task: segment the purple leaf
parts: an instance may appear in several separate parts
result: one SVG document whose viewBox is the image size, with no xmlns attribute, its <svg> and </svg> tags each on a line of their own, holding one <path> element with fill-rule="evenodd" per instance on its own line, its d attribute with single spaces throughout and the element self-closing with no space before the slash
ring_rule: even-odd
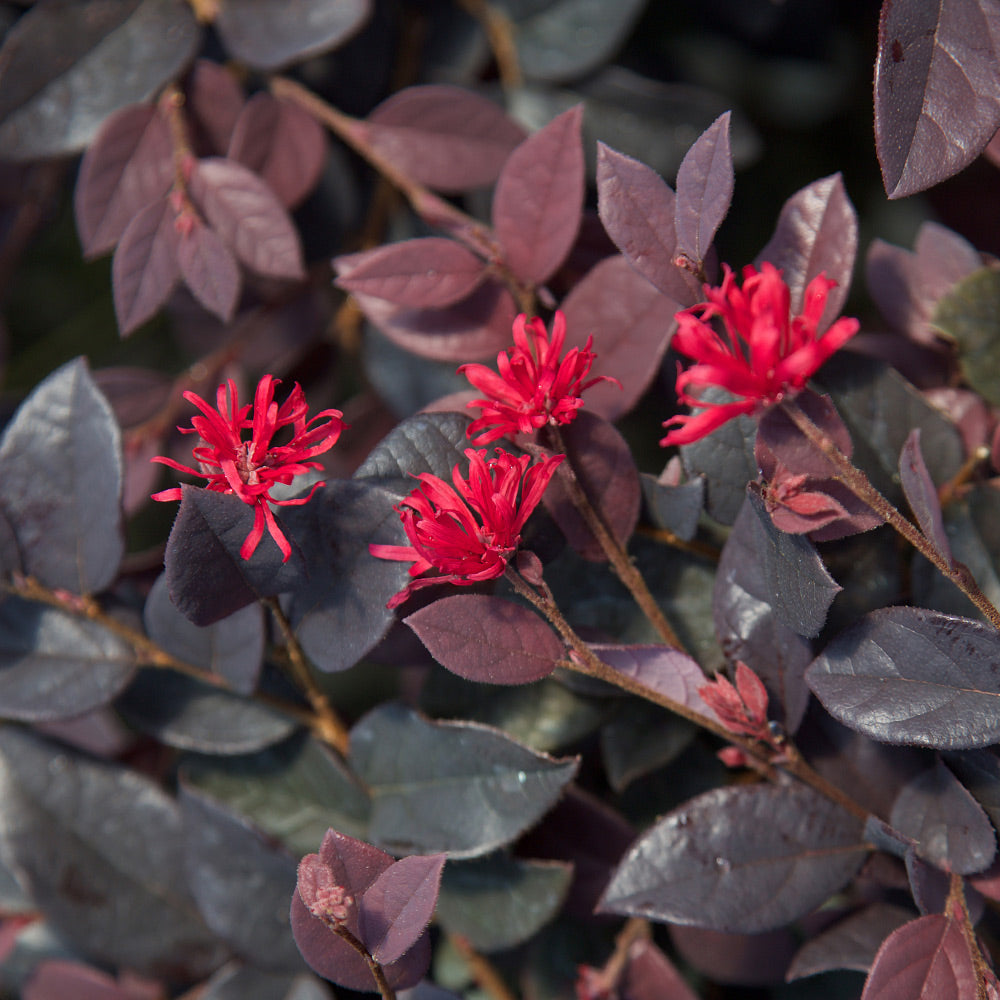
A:
<svg viewBox="0 0 1000 1000">
<path fill-rule="evenodd" d="M 121 435 L 110 406 L 95 386 L 84 360 L 79 358 L 62 366 L 40 383 L 18 409 L 0 439 L 0 507 L 15 536 L 21 568 L 47 586 L 91 595 L 109 587 L 116 577 L 125 546 L 120 506 L 122 484 Z"/>
<path fill-rule="evenodd" d="M 299 105 L 277 99 L 266 93 L 257 93 L 246 103 L 234 125 L 228 147 L 227 157 L 247 167 L 259 176 L 278 197 L 285 207 L 293 209 L 311 192 L 319 180 L 326 162 L 328 147 L 324 131 L 315 119 Z"/>
<path fill-rule="evenodd" d="M 38 964 L 25 984 L 21 995 L 24 1000 L 63 1000 L 68 997 L 78 1000 L 135 1000 L 135 994 L 122 986 L 106 973 L 77 962 L 61 959 L 44 959 Z"/>
<path fill-rule="evenodd" d="M 357 33 L 372 13 L 370 0 L 339 0 L 335 3 L 322 0 L 229 0 L 219 6 L 213 23 L 231 56 L 257 69 L 273 70 L 339 46 Z"/>
<path fill-rule="evenodd" d="M 674 192 L 655 171 L 640 162 L 599 143 L 597 169 L 598 202 L 600 219 L 609 236 L 631 265 L 667 297 L 681 306 L 687 306 L 701 300 L 701 288 L 691 274 L 676 265 L 677 243 L 674 218 L 676 203 Z"/>
<path fill-rule="evenodd" d="M 952 559 L 948 538 L 945 531 L 938 493 L 930 477 L 920 449 L 920 428 L 915 428 L 908 437 L 900 456 L 900 479 L 904 492 L 921 530 L 944 561 L 950 564 Z"/>
<path fill-rule="evenodd" d="M 125 336 L 153 317 L 168 299 L 178 280 L 177 246 L 179 239 L 175 226 L 176 214 L 168 199 L 164 197 L 150 204 L 131 219 L 115 250 L 112 265 L 112 276 L 115 310 L 121 335 Z"/>
<path fill-rule="evenodd" d="M 860 822 L 805 785 L 782 786 L 757 785 L 720 788 L 706 792 L 662 818 L 634 844 L 621 862 L 599 904 L 600 911 L 727 931 L 754 933 L 778 927 L 812 911 L 851 878 L 870 849 L 862 840 Z"/>
<path fill-rule="evenodd" d="M 769 261 L 781 270 L 791 293 L 791 312 L 796 315 L 802 311 L 805 290 L 809 282 L 821 272 L 838 284 L 831 289 L 818 330 L 823 331 L 839 316 L 848 293 L 857 249 L 858 225 L 856 212 L 845 191 L 841 175 L 837 173 L 806 186 L 786 201 L 783 207 L 773 236 L 757 257 L 757 265 Z"/>
<path fill-rule="evenodd" d="M 961 1000 L 973 1000 L 977 995 L 977 976 L 966 939 L 959 921 L 943 915 L 927 915 L 908 922 L 891 933 L 878 950 L 862 995 L 862 1000 L 940 1000 L 945 997 Z"/>
<path fill-rule="evenodd" d="M 166 195 L 173 181 L 174 169 L 171 140 L 167 124 L 154 108 L 143 105 L 132 105 L 109 117 L 82 159 L 74 194 L 74 208 L 78 232 L 86 257 L 96 257 L 111 250 L 121 237 L 132 218 L 148 205 Z"/>
<path fill-rule="evenodd" d="M 602 381 L 586 391 L 586 409 L 611 422 L 633 408 L 654 379 L 671 338 L 673 327 L 672 315 L 680 308 L 673 300 L 664 297 L 619 254 L 599 262 L 574 286 L 561 305 L 567 321 L 566 348 L 583 347 L 588 336 L 593 335 L 596 360 L 591 374 L 608 375 L 618 379 L 622 387 Z"/>
<path fill-rule="evenodd" d="M 590 648 L 602 661 L 617 671 L 667 697 L 709 717 L 713 717 L 698 693 L 698 689 L 707 683 L 708 679 L 698 663 L 684 652 L 670 647 L 650 645 L 615 645 L 591 644 Z"/>
<path fill-rule="evenodd" d="M 875 144 L 888 197 L 901 198 L 932 186 L 958 172 L 978 156 L 1000 126 L 1000 77 L 998 43 L 1000 36 L 1000 14 L 992 0 L 946 0 L 928 5 L 920 0 L 897 0 L 883 3 L 880 19 L 875 74 Z"/>
<path fill-rule="evenodd" d="M 493 194 L 492 213 L 493 225 L 507 263 L 519 279 L 532 286 L 544 283 L 564 261 L 572 246 L 580 226 L 585 185 L 583 148 L 581 138 L 582 104 L 560 115 L 517 147 L 505 163 Z"/>
<path fill-rule="evenodd" d="M 443 237 L 428 237 L 387 244 L 369 251 L 341 256 L 333 260 L 338 274 L 337 285 L 349 292 L 359 292 L 405 307 L 423 309 L 449 306 L 470 295 L 486 275 L 486 263 L 459 243 Z"/>
<path fill-rule="evenodd" d="M 193 147 L 200 156 L 225 155 L 230 143 L 233 130 L 246 101 L 243 91 L 233 72 L 218 63 L 205 59 L 198 59 L 191 71 L 185 87 L 185 110 Z"/>
<path fill-rule="evenodd" d="M 569 462 L 584 492 L 614 538 L 624 545 L 631 535 L 638 520 L 641 492 L 638 473 L 628 445 L 613 425 L 594 414 L 581 410 L 574 421 L 560 430 Z M 571 544 L 585 558 L 596 562 L 607 561 L 607 555 L 572 502 L 568 488 L 564 484 L 561 473 L 557 472 L 543 496 L 543 502 Z"/>
<path fill-rule="evenodd" d="M 494 684 L 524 684 L 549 676 L 564 652 L 563 643 L 549 625 L 531 609 L 502 599 L 483 595 L 467 594 L 441 598 L 404 619 L 439 663 L 454 673 L 469 680 Z"/>
<path fill-rule="evenodd" d="M 785 976 L 790 981 L 837 969 L 848 969 L 868 973 L 879 947 L 886 937 L 914 917 L 913 910 L 886 903 L 874 903 L 843 918 L 832 927 L 806 942 L 797 953 Z"/>
<path fill-rule="evenodd" d="M 191 229 L 179 235 L 177 243 L 177 262 L 182 278 L 198 302 L 224 322 L 228 322 L 232 317 L 238 300 L 241 283 L 241 275 L 235 259 L 215 232 L 196 219 L 192 219 Z"/>
<path fill-rule="evenodd" d="M 697 1000 L 696 996 L 678 970 L 662 951 L 649 939 L 638 939 L 627 951 L 627 962 L 622 974 L 621 993 L 624 1000 Z"/>
<path fill-rule="evenodd" d="M 937 761 L 932 768 L 925 770 L 903 786 L 892 808 L 890 823 L 900 832 L 916 841 L 916 852 L 923 858 L 945 871 L 966 875 L 978 873 L 989 867 L 996 852 L 996 841 L 992 825 L 981 807 L 941 761 Z"/>
<path fill-rule="evenodd" d="M 367 962 L 348 943 L 333 933 L 322 920 L 309 912 L 298 889 L 291 898 L 291 924 L 296 943 L 306 962 L 317 974 L 349 989 L 371 991 L 374 984 Z M 394 858 L 377 848 L 330 829 L 325 836 L 318 855 L 309 855 L 300 862 L 300 877 L 312 867 L 320 866 L 328 870 L 333 881 L 344 890 L 354 904 L 348 907 L 346 927 L 356 938 L 361 936 L 358 902 L 383 872 L 393 866 Z M 425 934 L 405 956 L 383 968 L 391 987 L 401 989 L 415 985 L 423 976 L 430 963 L 429 937 Z"/>
<path fill-rule="evenodd" d="M 373 110 L 368 118 L 367 136 L 373 148 L 418 182 L 443 192 L 458 192 L 492 184 L 499 175 L 505 160 L 526 137 L 524 130 L 493 101 L 462 88 L 444 85 L 426 85 L 407 88 L 393 95 Z"/>
<path fill-rule="evenodd" d="M 127 684 L 135 672 L 135 655 L 127 644 L 101 625 L 40 604 L 9 596 L 0 604 L 0 717 L 25 721 L 38 721 L 75 717 L 110 702 Z"/>
<path fill-rule="evenodd" d="M 697 927 L 673 925 L 668 927 L 670 940 L 680 957 L 694 969 L 715 983 L 737 985 L 741 987 L 759 987 L 776 986 L 782 982 L 797 943 L 796 937 L 790 928 L 751 934 L 738 934 Z"/>
<path fill-rule="evenodd" d="M 897 607 L 875 610 L 834 639 L 808 669 L 806 681 L 828 711 L 841 722 L 879 741 L 944 749 L 971 749 L 1000 742 L 1000 680 L 997 669 L 1000 641 L 995 630 L 985 624 L 924 609 Z"/>
<path fill-rule="evenodd" d="M 730 114 L 727 110 L 696 141 L 685 156 L 678 171 L 676 183 L 675 218 L 676 252 L 684 255 L 697 265 L 702 265 L 718 228 L 730 208 L 734 185 L 734 171 L 729 139 Z"/>
<path fill-rule="evenodd" d="M 419 356 L 433 360 L 458 362 L 495 357 L 496 353 L 510 346 L 512 324 L 517 314 L 515 303 L 509 291 L 493 279 L 486 279 L 465 299 L 451 306 L 438 309 L 411 309 L 395 305 L 380 299 L 356 293 L 355 300 L 366 317 L 396 345 Z"/>
<path fill-rule="evenodd" d="M 223 158 L 213 157 L 197 161 L 190 182 L 191 195 L 213 229 L 245 265 L 260 274 L 280 278 L 299 279 L 304 276 L 302 253 L 297 230 L 284 207 L 266 183 L 241 164 Z"/>
<path fill-rule="evenodd" d="M 414 945 L 427 926 L 434 912 L 445 858 L 442 853 L 430 856 L 411 856 L 396 862 L 380 874 L 359 900 L 361 940 L 377 962 L 384 965 L 398 960 Z"/>
</svg>

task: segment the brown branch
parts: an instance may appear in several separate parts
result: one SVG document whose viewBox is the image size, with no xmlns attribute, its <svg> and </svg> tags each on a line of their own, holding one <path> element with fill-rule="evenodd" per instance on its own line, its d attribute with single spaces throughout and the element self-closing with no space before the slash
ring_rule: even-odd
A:
<svg viewBox="0 0 1000 1000">
<path fill-rule="evenodd" d="M 489 960 L 475 950 L 466 937 L 456 934 L 451 934 L 449 939 L 454 948 L 466 962 L 473 977 L 480 988 L 493 1000 L 516 1000 L 515 996 L 509 989 L 499 973 Z"/>
</svg>

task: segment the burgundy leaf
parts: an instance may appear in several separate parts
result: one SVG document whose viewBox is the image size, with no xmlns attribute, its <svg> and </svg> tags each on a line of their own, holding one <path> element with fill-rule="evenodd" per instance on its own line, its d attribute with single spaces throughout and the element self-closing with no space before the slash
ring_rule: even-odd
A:
<svg viewBox="0 0 1000 1000">
<path fill-rule="evenodd" d="M 582 104 L 563 113 L 518 146 L 505 163 L 494 192 L 492 207 L 493 225 L 508 264 L 519 279 L 530 285 L 542 284 L 555 272 L 570 251 L 580 226 L 585 185 L 583 148 L 581 138 Z"/>
<path fill-rule="evenodd" d="M 449 670 L 469 680 L 494 684 L 523 684 L 538 680 L 550 674 L 563 654 L 563 644 L 551 627 L 529 608 L 495 597 L 465 594 L 447 597 L 434 602 L 404 619 L 436 659 Z"/>
<path fill-rule="evenodd" d="M 176 214 L 168 199 L 164 196 L 138 213 L 128 225 L 116 249 L 112 264 L 112 281 L 116 315 L 122 336 L 129 334 L 153 316 L 167 300 L 174 288 L 180 274 L 177 259 L 178 234 L 175 227 Z"/>
<path fill-rule="evenodd" d="M 338 274 L 337 285 L 350 292 L 358 292 L 379 298 L 400 306 L 422 309 L 449 306 L 468 296 L 486 275 L 486 263 L 455 240 L 439 237 L 428 237 L 387 244 L 369 251 L 337 257 L 334 261 Z"/>
<path fill-rule="evenodd" d="M 1000 641 L 995 630 L 985 624 L 935 611 L 908 607 L 893 607 L 871 612 L 832 641 L 807 670 L 807 682 L 829 713 L 843 723 L 879 741 L 944 749 L 970 749 L 994 744 L 1000 740 L 1000 680 L 995 669 L 1000 652 Z"/>
<path fill-rule="evenodd" d="M 258 93 L 247 102 L 234 125 L 227 153 L 228 158 L 244 165 L 261 177 L 286 208 L 293 209 L 312 191 L 321 176 L 326 160 L 328 149 L 325 132 L 315 119 L 297 104 L 277 99 L 266 93 Z"/>
<path fill-rule="evenodd" d="M 214 23 L 230 55 L 256 69 L 272 70 L 341 45 L 358 32 L 370 16 L 371 0 L 338 0 L 334 3 L 324 0 L 226 0 L 219 7 Z"/>
<path fill-rule="evenodd" d="M 857 249 L 858 227 L 856 212 L 845 191 L 841 175 L 837 173 L 806 186 L 786 201 L 783 207 L 773 236 L 757 257 L 757 265 L 768 260 L 782 270 L 784 279 L 791 292 L 791 312 L 796 315 L 802 311 L 804 292 L 810 280 L 821 272 L 838 284 L 829 293 L 825 310 L 818 328 L 821 332 L 839 316 L 848 293 Z"/>
<path fill-rule="evenodd" d="M 712 243 L 716 231 L 727 213 L 731 203 L 734 185 L 734 171 L 729 139 L 730 114 L 727 110 L 696 141 L 685 156 L 678 171 L 676 183 L 675 218 L 676 252 L 686 256 L 698 266 L 702 263 Z"/>
<path fill-rule="evenodd" d="M 222 158 L 210 158 L 198 161 L 191 178 L 190 189 L 192 196 L 219 237 L 230 247 L 241 262 L 260 274 L 280 278 L 299 279 L 304 276 L 302 251 L 297 231 L 286 210 L 272 190 L 257 176 L 241 164 Z"/>
<path fill-rule="evenodd" d="M 106 973 L 77 962 L 61 959 L 46 959 L 39 963 L 24 986 L 22 994 L 23 1000 L 62 1000 L 71 996 L 75 1000 L 134 1000 L 134 995 Z"/>
<path fill-rule="evenodd" d="M 665 297 L 633 268 L 623 256 L 616 255 L 599 262 L 573 288 L 561 305 L 567 321 L 566 348 L 583 347 L 588 336 L 593 335 L 596 358 L 592 373 L 617 378 L 622 388 L 606 381 L 593 385 L 586 393 L 586 409 L 608 420 L 615 420 L 633 408 L 655 377 L 675 327 L 671 316 L 680 308 L 674 301 Z"/>
<path fill-rule="evenodd" d="M 768 411 L 759 422 L 758 443 L 756 458 L 765 478 L 771 478 L 779 461 L 793 474 L 804 474 L 814 480 L 831 479 L 837 475 L 838 469 L 798 428 L 793 421 L 780 406 Z M 826 435 L 848 459 L 853 455 L 853 442 L 848 429 L 839 415 L 830 397 L 805 390 L 796 399 L 796 403 L 816 426 Z"/>
<path fill-rule="evenodd" d="M 701 289 L 691 274 L 676 265 L 677 245 L 674 220 L 676 201 L 674 193 L 656 172 L 638 161 L 599 143 L 597 169 L 598 202 L 600 219 L 611 239 L 633 267 L 672 301 L 685 307 L 701 300 Z"/>
<path fill-rule="evenodd" d="M 623 971 L 620 989 L 622 1000 L 697 1000 L 696 996 L 677 969 L 667 957 L 650 939 L 639 939 L 627 951 L 627 962 Z"/>
<path fill-rule="evenodd" d="M 195 298 L 206 308 L 224 322 L 228 322 L 232 317 L 238 300 L 241 283 L 240 271 L 235 259 L 215 232 L 200 221 L 192 218 L 192 224 L 189 230 L 179 235 L 177 246 L 177 263 L 182 277 Z"/>
<path fill-rule="evenodd" d="M 909 435 L 900 455 L 900 479 L 904 492 L 921 530 L 941 557 L 950 565 L 952 558 L 948 538 L 945 531 L 938 493 L 930 477 L 920 449 L 920 428 L 915 428 Z"/>
<path fill-rule="evenodd" d="M 411 856 L 396 862 L 382 873 L 366 891 L 359 902 L 361 939 L 375 960 L 384 965 L 398 960 L 416 943 L 427 926 L 434 912 L 445 858 L 444 853 L 428 856 Z"/>
<path fill-rule="evenodd" d="M 444 85 L 426 85 L 407 88 L 393 95 L 373 110 L 368 119 L 367 137 L 375 150 L 414 179 L 436 190 L 457 192 L 492 184 L 499 175 L 505 160 L 526 137 L 524 130 L 493 101 L 462 88 Z"/>
<path fill-rule="evenodd" d="M 878 950 L 862 996 L 862 1000 L 940 1000 L 945 997 L 961 1000 L 973 1000 L 977 995 L 977 976 L 966 938 L 959 921 L 944 915 L 928 915 L 913 920 L 893 931 Z"/>
<path fill-rule="evenodd" d="M 875 71 L 875 124 L 876 146 L 886 192 L 890 198 L 904 197 L 934 185 L 958 172 L 980 154 L 1000 125 L 1000 11 L 992 0 L 944 0 L 929 4 L 919 0 L 896 0 L 882 4 Z"/>
<path fill-rule="evenodd" d="M 714 983 L 730 984 L 742 987 L 776 986 L 782 982 L 797 942 L 791 928 L 752 934 L 729 933 L 706 928 L 672 925 L 668 928 L 671 942 L 683 960 Z"/>
<path fill-rule="evenodd" d="M 641 487 L 638 473 L 628 445 L 612 424 L 585 410 L 581 410 L 574 421 L 561 429 L 562 441 L 574 473 L 584 492 L 614 538 L 623 545 L 627 542 L 637 523 L 641 498 Z M 571 544 L 584 558 L 597 562 L 606 561 L 606 554 L 572 501 L 570 492 L 560 470 L 553 478 L 543 497 L 543 502 Z"/>
<path fill-rule="evenodd" d="M 198 59 L 189 76 L 185 89 L 185 108 L 189 128 L 192 134 L 192 143 L 198 154 L 204 156 L 225 155 L 230 143 L 234 127 L 246 102 L 243 91 L 232 72 L 218 63 L 210 60 Z"/>
<path fill-rule="evenodd" d="M 939 759 L 933 767 L 922 772 L 903 786 L 892 808 L 890 822 L 894 828 L 916 841 L 916 851 L 923 858 L 945 871 L 966 875 L 984 871 L 991 863 L 997 850 L 993 828 L 983 809 Z"/>
<path fill-rule="evenodd" d="M 487 279 L 467 298 L 451 306 L 438 309 L 411 309 L 355 292 L 355 299 L 365 316 L 396 345 L 419 356 L 433 360 L 459 362 L 495 357 L 497 352 L 510 346 L 512 324 L 516 316 L 516 306 L 510 293 L 495 280 Z"/>
<path fill-rule="evenodd" d="M 347 907 L 346 928 L 357 938 L 361 937 L 359 902 L 379 877 L 395 863 L 392 856 L 372 846 L 331 829 L 325 835 L 318 855 L 309 855 L 300 862 L 300 873 L 311 872 L 318 866 L 329 870 L 328 878 L 342 888 L 353 904 Z M 349 989 L 371 991 L 374 984 L 367 962 L 346 941 L 334 934 L 324 922 L 309 911 L 297 889 L 291 899 L 291 924 L 293 935 L 305 961 L 317 974 Z M 424 934 L 402 958 L 387 964 L 384 970 L 391 987 L 401 989 L 415 985 L 425 973 L 430 961 L 429 938 Z"/>
<path fill-rule="evenodd" d="M 863 841 L 860 822 L 806 785 L 777 786 L 760 784 L 719 788 L 706 792 L 663 817 L 633 845 L 620 863 L 599 905 L 600 911 L 728 931 L 753 933 L 779 927 L 813 910 L 850 879 L 870 849 Z"/>
<path fill-rule="evenodd" d="M 169 191 L 174 175 L 172 148 L 168 126 L 154 108 L 144 105 L 133 105 L 121 110 L 107 120 L 82 159 L 74 195 L 74 207 L 78 232 L 86 257 L 99 256 L 113 248 L 134 216 L 149 204 L 159 200 Z"/>
<path fill-rule="evenodd" d="M 615 645 L 591 644 L 590 648 L 602 661 L 620 673 L 685 706 L 714 719 L 714 714 L 707 707 L 697 691 L 707 683 L 706 675 L 696 661 L 684 652 L 670 647 L 651 645 Z"/>
</svg>

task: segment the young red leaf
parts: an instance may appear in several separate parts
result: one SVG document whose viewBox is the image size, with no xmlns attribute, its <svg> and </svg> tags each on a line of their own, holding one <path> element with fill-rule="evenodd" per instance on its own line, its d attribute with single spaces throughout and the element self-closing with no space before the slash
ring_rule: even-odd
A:
<svg viewBox="0 0 1000 1000">
<path fill-rule="evenodd" d="M 587 390 L 586 409 L 612 422 L 633 408 L 656 376 L 660 362 L 668 346 L 674 325 L 672 320 L 664 320 L 680 309 L 677 303 L 665 297 L 621 255 L 615 255 L 598 263 L 576 284 L 562 303 L 567 325 L 566 348 L 583 347 L 588 336 L 593 335 L 596 359 L 594 373 L 618 378 L 620 387 L 608 382 L 597 383 Z"/>
<path fill-rule="evenodd" d="M 821 272 L 837 284 L 829 291 L 825 308 L 817 329 L 821 333 L 840 315 L 849 290 L 857 248 L 858 229 L 857 214 L 846 193 L 841 175 L 837 173 L 806 186 L 785 202 L 773 235 L 756 259 L 758 266 L 768 261 L 779 268 L 791 294 L 792 315 L 802 313 L 805 288 Z"/>
<path fill-rule="evenodd" d="M 326 161 L 328 147 L 325 133 L 315 118 L 298 105 L 277 99 L 263 92 L 255 95 L 247 102 L 234 125 L 227 155 L 230 159 L 246 166 L 261 177 L 287 208 L 293 209 L 310 193 L 319 180 Z"/>
<path fill-rule="evenodd" d="M 458 192 L 488 185 L 495 181 L 507 157 L 526 137 L 524 130 L 493 101 L 462 88 L 444 85 L 426 85 L 407 88 L 393 95 L 373 110 L 369 116 L 367 133 L 373 148 L 418 181 L 436 190 Z"/>
<path fill-rule="evenodd" d="M 235 259 L 215 232 L 197 219 L 192 219 L 191 229 L 178 236 L 177 261 L 181 275 L 191 292 L 202 305 L 225 323 L 232 318 L 238 299 L 241 283 L 241 275 Z"/>
<path fill-rule="evenodd" d="M 134 216 L 151 203 L 159 200 L 169 191 L 174 175 L 172 149 L 168 126 L 154 108 L 146 105 L 132 105 L 109 117 L 82 159 L 74 194 L 74 206 L 77 228 L 85 255 L 89 257 L 99 256 L 113 248 Z"/>
<path fill-rule="evenodd" d="M 384 965 L 398 960 L 414 945 L 426 928 L 434 912 L 445 858 L 443 853 L 429 856 L 411 856 L 396 862 L 382 873 L 366 891 L 359 901 L 361 939 L 375 960 Z"/>
<path fill-rule="evenodd" d="M 915 428 L 910 434 L 901 452 L 899 470 L 901 483 L 908 502 L 923 533 L 946 562 L 951 563 L 952 558 L 949 541 L 944 527 L 943 516 L 937 491 L 927 469 L 920 447 L 920 428 Z"/>
<path fill-rule="evenodd" d="M 302 252 L 297 230 L 284 207 L 267 184 L 244 166 L 231 160 L 215 157 L 198 161 L 191 177 L 190 192 L 211 226 L 242 263 L 260 274 L 278 278 L 299 279 L 304 275 Z"/>
<path fill-rule="evenodd" d="M 687 306 L 701 300 L 703 291 L 692 275 L 676 266 L 675 196 L 673 191 L 655 171 L 640 162 L 599 143 L 597 166 L 598 207 L 601 221 L 611 239 L 633 267 L 665 295 L 680 305 Z"/>
<path fill-rule="evenodd" d="M 727 110 L 696 141 L 685 156 L 678 171 L 676 183 L 675 217 L 676 251 L 699 265 L 703 262 L 711 246 L 715 233 L 728 211 L 732 198 L 734 183 L 734 171 L 729 139 L 730 114 Z"/>
<path fill-rule="evenodd" d="M 338 257 L 333 261 L 338 273 L 337 285 L 350 292 L 360 292 L 406 307 L 423 309 L 449 306 L 468 296 L 485 277 L 486 263 L 454 240 L 438 237 L 428 237 L 387 244 L 372 250 Z"/>
<path fill-rule="evenodd" d="M 946 997 L 956 1000 L 973 1000 L 977 995 L 977 976 L 966 938 L 959 921 L 943 914 L 932 914 L 910 921 L 892 932 L 883 942 L 876 955 L 862 995 L 862 1000 L 939 1000 Z"/>
<path fill-rule="evenodd" d="M 436 659 L 449 670 L 469 680 L 495 684 L 524 684 L 546 677 L 552 672 L 563 653 L 563 643 L 547 623 L 529 608 L 495 597 L 465 594 L 445 597 L 408 616 L 405 620 Z"/>
<path fill-rule="evenodd" d="M 493 225 L 508 264 L 518 278 L 530 285 L 538 285 L 546 281 L 564 261 L 572 246 L 580 226 L 585 185 L 583 148 L 581 138 L 582 106 L 578 105 L 560 115 L 521 144 L 506 161 L 494 192 L 492 208 Z"/>
<path fill-rule="evenodd" d="M 885 189 L 890 198 L 904 197 L 934 185 L 955 174 L 977 157 L 1000 126 L 1000 12 L 993 0 L 950 0 L 929 4 L 916 0 L 898 0 L 883 4 L 878 31 L 878 50 L 875 68 L 875 138 Z"/>
<path fill-rule="evenodd" d="M 180 273 L 177 258 L 178 235 L 175 228 L 176 213 L 165 196 L 149 205 L 131 220 L 117 247 L 112 262 L 112 282 L 116 315 L 122 336 L 129 334 L 153 316 L 165 303 L 176 285 Z"/>
</svg>

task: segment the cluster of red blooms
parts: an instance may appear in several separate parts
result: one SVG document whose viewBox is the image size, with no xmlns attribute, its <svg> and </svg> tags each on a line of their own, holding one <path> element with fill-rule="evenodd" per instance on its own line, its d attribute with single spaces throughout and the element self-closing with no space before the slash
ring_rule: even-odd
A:
<svg viewBox="0 0 1000 1000">
<path fill-rule="evenodd" d="M 660 444 L 686 444 L 698 440 L 740 414 L 751 414 L 803 388 L 810 375 L 858 330 L 858 321 L 841 317 L 822 335 L 817 331 L 833 282 L 820 273 L 806 288 L 802 315 L 790 316 L 790 292 L 774 265 L 744 268 L 742 289 L 727 266 L 721 287 L 705 286 L 707 301 L 678 313 L 674 347 L 697 363 L 677 376 L 678 399 L 702 412 L 672 417 L 664 426 L 677 425 Z M 451 485 L 431 473 L 418 476 L 420 485 L 397 506 L 410 545 L 370 545 L 371 553 L 380 558 L 410 562 L 411 583 L 389 601 L 389 608 L 403 603 L 415 590 L 436 583 L 471 584 L 501 576 L 520 541 L 520 533 L 564 456 L 554 455 L 536 464 L 498 449 L 496 457 L 487 459 L 485 450 L 470 449 L 468 478 L 454 468 Z M 258 385 L 253 405 L 239 406 L 234 382 L 219 387 L 216 409 L 192 392 L 184 396 L 202 411 L 183 432 L 199 434 L 203 443 L 194 449 L 199 471 L 165 457 L 154 459 L 180 471 L 207 478 L 207 489 L 234 494 L 255 509 L 255 523 L 240 552 L 249 559 L 267 529 L 287 560 L 292 551 L 269 505 L 303 504 L 314 494 L 291 500 L 275 500 L 269 492 L 276 483 L 289 484 L 296 475 L 321 466 L 311 459 L 333 446 L 343 427 L 341 411 L 327 409 L 307 422 L 305 400 L 298 384 L 281 407 L 273 401 L 275 381 L 269 374 Z M 591 341 L 562 355 L 566 334 L 565 316 L 556 311 L 551 336 L 540 319 L 520 315 L 513 324 L 514 346 L 497 356 L 498 373 L 481 364 L 466 364 L 459 369 L 485 396 L 468 404 L 482 411 L 466 432 L 476 445 L 573 421 L 583 402 L 580 393 L 609 376 L 587 378 L 595 357 Z M 686 392 L 690 386 L 718 386 L 742 398 L 726 403 L 708 403 Z M 272 436 L 284 426 L 293 429 L 290 442 L 274 446 Z M 179 487 L 155 494 L 157 500 L 179 500 Z M 723 322 L 725 339 L 708 324 L 716 316 Z M 716 701 L 729 695 L 721 686 Z"/>
<path fill-rule="evenodd" d="M 206 489 L 235 495 L 255 510 L 254 524 L 239 552 L 244 559 L 250 559 L 267 530 L 278 546 L 285 562 L 291 556 L 291 546 L 274 517 L 270 504 L 284 506 L 305 504 L 323 483 L 316 483 L 305 497 L 282 500 L 272 498 L 270 491 L 277 484 L 289 485 L 297 475 L 322 468 L 314 458 L 332 448 L 344 427 L 341 410 L 327 409 L 307 421 L 307 404 L 298 383 L 280 407 L 274 400 L 274 388 L 281 382 L 266 374 L 257 386 L 253 404 L 239 405 L 237 387 L 231 379 L 217 390 L 216 409 L 194 392 L 185 392 L 184 397 L 201 411 L 202 415 L 193 417 L 191 428 L 180 427 L 181 434 L 198 434 L 202 443 L 192 450 L 200 469 L 195 469 L 162 456 L 152 459 L 178 471 L 207 478 Z M 175 487 L 152 495 L 155 501 L 181 500 L 181 488 Z M 291 438 L 285 445 L 273 445 L 274 434 L 286 427 L 291 429 Z M 243 440 L 247 429 L 251 432 L 249 440 Z"/>
</svg>

